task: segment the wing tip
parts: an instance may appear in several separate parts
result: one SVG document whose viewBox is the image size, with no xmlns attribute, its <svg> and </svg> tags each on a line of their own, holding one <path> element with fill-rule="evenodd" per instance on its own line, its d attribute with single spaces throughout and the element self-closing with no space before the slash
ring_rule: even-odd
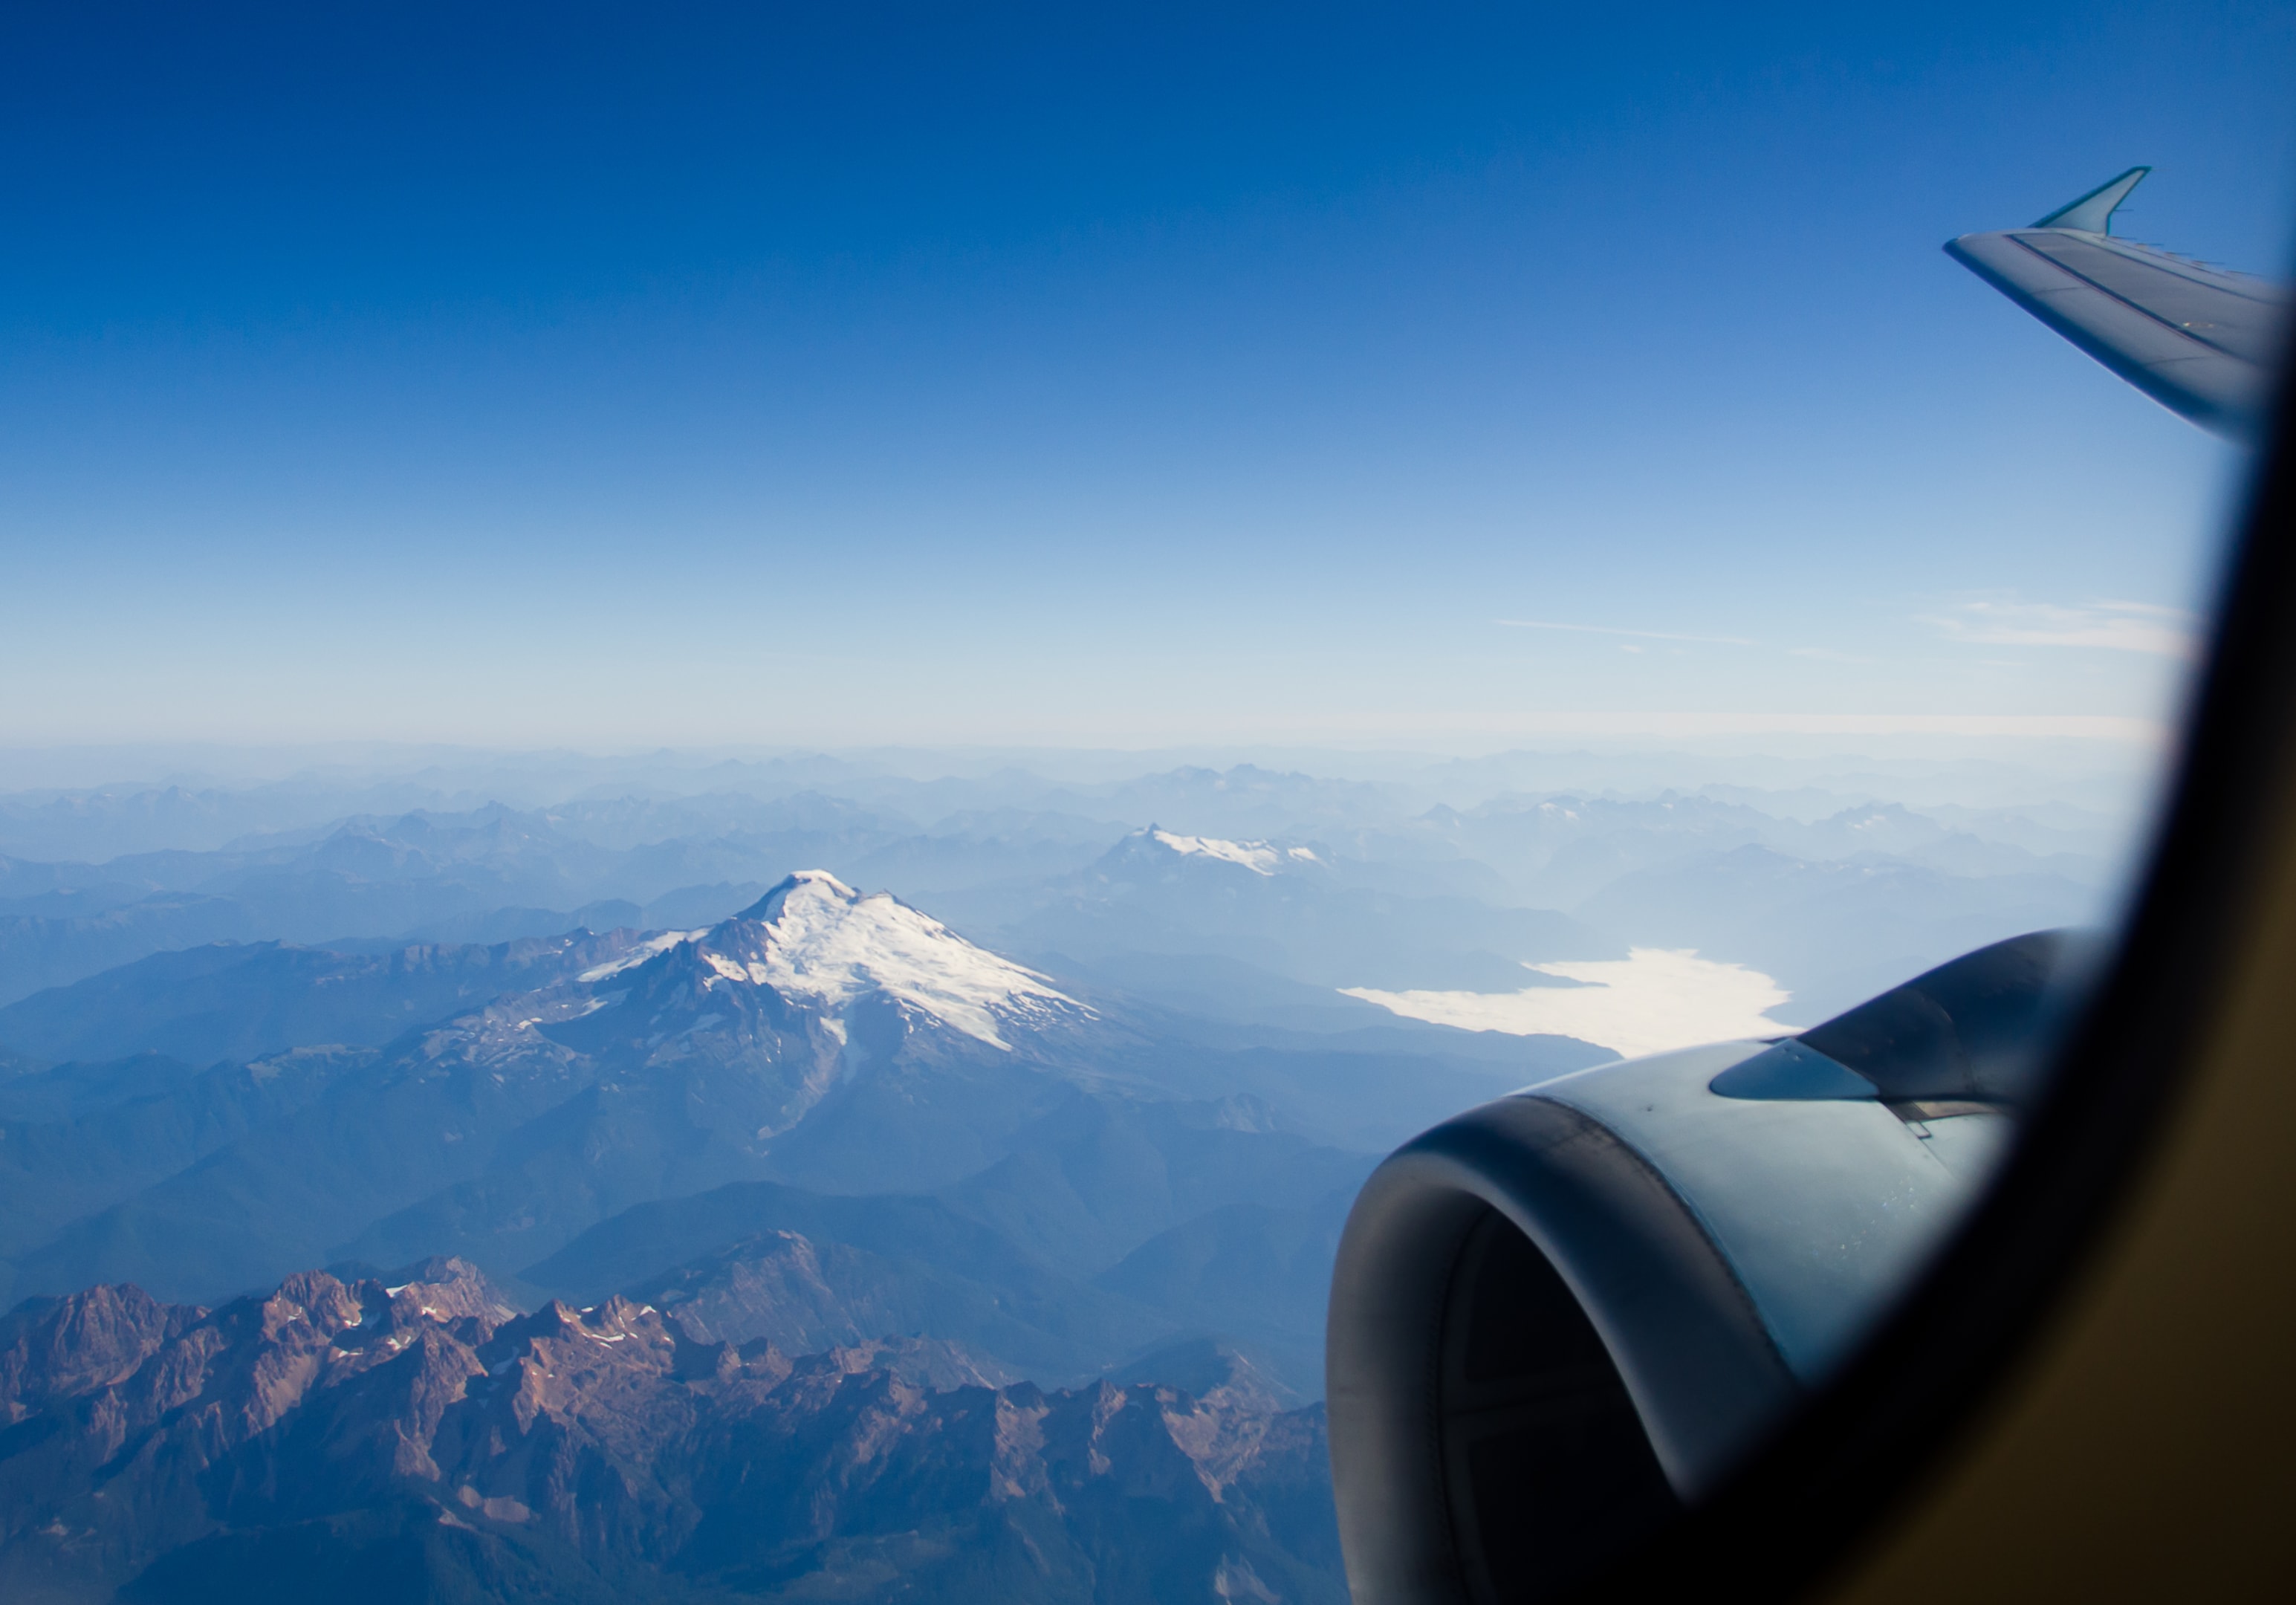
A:
<svg viewBox="0 0 2296 1605">
<path fill-rule="evenodd" d="M 2064 228 L 2099 233 L 2109 233 L 2111 217 L 2135 188 L 2152 169 L 2149 165 L 2138 165 L 2128 169 L 2070 202 L 2045 216 L 2028 226 Z"/>
</svg>

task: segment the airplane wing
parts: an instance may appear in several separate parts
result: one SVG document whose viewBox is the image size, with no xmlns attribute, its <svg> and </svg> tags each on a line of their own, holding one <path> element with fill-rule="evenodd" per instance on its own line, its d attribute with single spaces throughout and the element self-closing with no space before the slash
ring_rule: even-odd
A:
<svg viewBox="0 0 2296 1605">
<path fill-rule="evenodd" d="M 1971 234 L 1950 241 L 1943 249 L 2028 311 L 2120 377 L 2180 415 L 2222 436 L 2247 439 L 2259 432 L 2272 369 L 2279 358 L 2287 291 L 2280 286 L 2110 235 L 2110 217 L 2151 168 L 2138 166 L 2023 229 Z"/>
</svg>

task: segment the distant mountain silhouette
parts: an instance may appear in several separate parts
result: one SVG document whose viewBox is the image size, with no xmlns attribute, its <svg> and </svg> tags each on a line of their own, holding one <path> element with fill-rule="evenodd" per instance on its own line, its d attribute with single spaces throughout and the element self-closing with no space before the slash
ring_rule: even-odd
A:
<svg viewBox="0 0 2296 1605">
<path fill-rule="evenodd" d="M 1409 890 L 1359 886 L 1310 845 L 1185 835 L 1152 827 L 1128 835 L 1086 869 L 1023 892 L 983 892 L 948 900 L 1011 950 L 1102 964 L 1135 962 L 1145 955 L 1216 955 L 1328 990 L 1344 987 L 1505 988 L 1537 983 L 1525 962 L 1624 953 L 1615 941 L 1554 910 L 1499 907 L 1426 886 Z"/>
<path fill-rule="evenodd" d="M 45 1061 L 98 1060 L 157 1052 L 193 1063 L 252 1060 L 307 1044 L 378 1046 L 407 1030 L 482 1006 L 506 991 L 532 989 L 617 957 L 636 939 L 636 932 L 593 936 L 586 931 L 483 946 L 425 944 L 363 952 L 301 948 L 278 943 L 214 944 L 154 954 L 0 1008 L 0 1041 Z"/>
</svg>

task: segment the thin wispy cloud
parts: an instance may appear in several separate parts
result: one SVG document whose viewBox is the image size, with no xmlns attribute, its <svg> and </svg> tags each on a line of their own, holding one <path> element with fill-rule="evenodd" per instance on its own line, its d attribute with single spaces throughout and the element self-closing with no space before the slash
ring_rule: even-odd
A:
<svg viewBox="0 0 2296 1605">
<path fill-rule="evenodd" d="M 1505 627 L 1717 644 L 1755 645 L 1756 642 L 1746 638 L 1686 634 L 1562 622 L 1501 618 L 1494 621 Z"/>
<path fill-rule="evenodd" d="M 2183 610 L 2131 602 L 2104 601 L 2077 607 L 2017 601 L 1987 600 L 1959 603 L 1950 614 L 1921 616 L 1920 621 L 1934 626 L 1953 639 L 1968 643 L 2002 645 L 2086 647 L 2191 659 L 2198 656 L 2198 620 Z"/>
</svg>

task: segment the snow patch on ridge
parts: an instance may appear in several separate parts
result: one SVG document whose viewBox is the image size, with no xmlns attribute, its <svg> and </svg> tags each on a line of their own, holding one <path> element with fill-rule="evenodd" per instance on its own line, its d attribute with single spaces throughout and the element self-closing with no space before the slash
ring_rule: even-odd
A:
<svg viewBox="0 0 2296 1605">
<path fill-rule="evenodd" d="M 620 958 L 580 972 L 576 979 L 579 983 L 589 984 L 635 968 L 666 950 L 706 934 L 706 929 L 701 929 L 663 932 L 648 938 Z"/>
<path fill-rule="evenodd" d="M 1046 1013 L 1056 1008 L 1092 1012 L 1054 987 L 1046 978 L 974 946 L 930 917 L 883 892 L 864 897 L 824 870 L 795 873 L 743 917 L 766 921 L 765 938 L 758 954 L 745 959 L 704 954 L 718 973 L 770 987 L 783 995 L 837 1011 L 865 993 L 881 992 L 928 1013 L 953 1028 L 1004 1051 L 1011 1047 L 999 1032 L 999 1019 Z"/>
<path fill-rule="evenodd" d="M 1319 863 L 1312 850 L 1303 848 L 1279 849 L 1264 841 L 1240 842 L 1214 838 L 1177 834 L 1151 825 L 1146 834 L 1155 842 L 1180 855 L 1199 855 L 1239 864 L 1266 877 L 1274 874 L 1275 866 L 1284 858 Z"/>
</svg>

